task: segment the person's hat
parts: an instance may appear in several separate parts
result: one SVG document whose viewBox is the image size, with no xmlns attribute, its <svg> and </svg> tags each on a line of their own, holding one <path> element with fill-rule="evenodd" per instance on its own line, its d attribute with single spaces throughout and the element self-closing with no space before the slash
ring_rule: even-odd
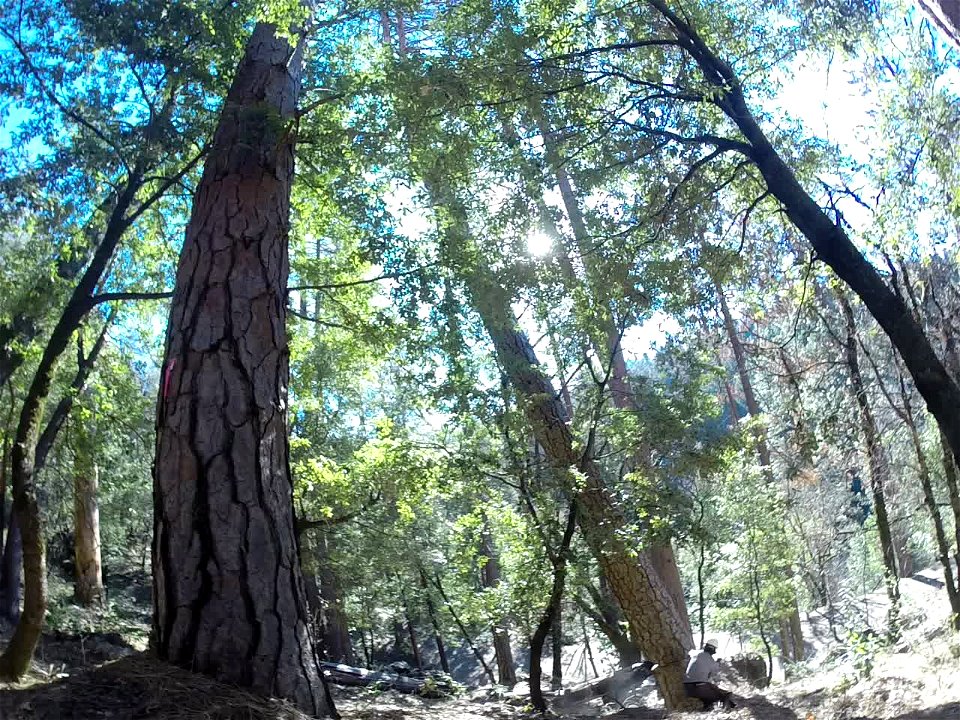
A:
<svg viewBox="0 0 960 720">
<path fill-rule="evenodd" d="M 709 648 L 717 649 L 719 643 L 714 639 L 709 639 L 704 644 L 704 649 Z"/>
</svg>

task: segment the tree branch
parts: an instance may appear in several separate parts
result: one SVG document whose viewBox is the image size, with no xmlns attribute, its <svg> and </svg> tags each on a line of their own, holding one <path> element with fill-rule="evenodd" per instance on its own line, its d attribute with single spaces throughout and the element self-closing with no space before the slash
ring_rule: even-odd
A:
<svg viewBox="0 0 960 720">
<path fill-rule="evenodd" d="M 579 51 L 549 56 L 532 62 L 537 65 L 549 62 L 588 57 L 594 55 L 634 49 L 645 47 L 680 47 L 678 40 L 667 38 L 653 38 L 651 39 L 627 42 L 589 48 Z"/>
<path fill-rule="evenodd" d="M 119 292 L 112 292 L 102 293 L 91 296 L 88 300 L 87 310 L 88 310 L 99 304 L 108 302 L 132 300 L 136 301 L 169 299 L 173 297 L 173 291 L 151 292 L 121 291 Z"/>
<path fill-rule="evenodd" d="M 436 265 L 436 263 L 431 263 L 406 271 L 402 271 L 391 273 L 386 273 L 375 277 L 342 282 L 316 285 L 304 285 L 288 287 L 287 292 L 312 290 L 319 291 L 344 288 L 374 283 L 386 280 L 398 279 L 407 276 L 416 274 L 421 272 L 425 269 Z"/>
</svg>

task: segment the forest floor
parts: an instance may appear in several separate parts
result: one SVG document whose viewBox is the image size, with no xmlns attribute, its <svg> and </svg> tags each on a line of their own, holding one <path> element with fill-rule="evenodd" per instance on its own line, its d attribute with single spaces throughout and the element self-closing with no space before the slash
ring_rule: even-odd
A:
<svg viewBox="0 0 960 720">
<path fill-rule="evenodd" d="M 280 702 L 260 698 L 157 661 L 114 636 L 94 634 L 83 636 L 45 635 L 30 677 L 19 686 L 0 685 L 0 720 L 122 719 L 226 720 L 233 717 L 254 720 L 304 720 L 304 716 Z M 861 675 L 851 659 L 761 692 L 728 675 L 724 683 L 736 691 L 740 705 L 736 710 L 676 715 L 678 719 L 713 717 L 733 720 L 960 720 L 960 641 L 943 635 L 908 647 L 901 645 L 877 653 L 868 679 Z M 529 717 L 523 693 L 475 691 L 450 699 L 428 699 L 366 689 L 333 688 L 338 709 L 345 720 L 519 720 Z M 613 720 L 658 720 L 665 716 L 651 691 L 644 700 L 652 706 L 626 709 L 613 705 L 585 704 L 557 716 L 574 720 L 603 717 Z"/>
<path fill-rule="evenodd" d="M 960 720 L 960 636 L 947 631 L 943 616 L 931 610 L 945 603 L 932 604 L 921 582 L 915 587 L 907 585 L 901 640 L 883 647 L 868 640 L 858 644 L 833 642 L 822 618 L 809 618 L 811 635 L 819 629 L 821 640 L 813 643 L 810 661 L 792 670 L 790 679 L 761 690 L 752 687 L 728 669 L 720 683 L 736 692 L 739 708 L 671 716 L 683 720 L 712 717 L 728 720 Z M 250 720 L 302 720 L 306 717 L 281 702 L 264 699 L 154 660 L 145 650 L 145 626 L 133 614 L 114 613 L 119 632 L 95 632 L 87 622 L 44 634 L 29 675 L 21 685 L 0 685 L 0 720 L 118 719 L 224 720 L 241 717 Z M 521 720 L 530 717 L 525 687 L 467 689 L 455 699 L 431 699 L 363 688 L 333 688 L 336 705 L 345 720 Z M 571 720 L 590 720 L 601 717 L 613 720 L 659 720 L 665 716 L 650 681 L 635 694 L 635 702 L 645 707 L 627 708 L 599 700 L 557 710 L 555 717 Z M 876 606 L 882 610 L 882 599 L 873 598 Z"/>
</svg>

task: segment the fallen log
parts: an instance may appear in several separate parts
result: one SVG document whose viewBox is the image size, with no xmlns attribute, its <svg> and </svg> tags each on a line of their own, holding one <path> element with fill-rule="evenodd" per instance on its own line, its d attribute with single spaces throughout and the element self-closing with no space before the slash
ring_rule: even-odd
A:
<svg viewBox="0 0 960 720">
<path fill-rule="evenodd" d="M 610 676 L 599 678 L 571 687 L 558 697 L 556 702 L 563 705 L 570 705 L 600 697 L 607 701 L 611 701 L 620 704 L 648 678 L 652 675 L 654 664 L 648 661 L 636 663 L 629 668 L 617 670 Z"/>
<path fill-rule="evenodd" d="M 402 693 L 419 694 L 430 697 L 441 696 L 455 691 L 454 684 L 447 675 L 436 673 L 426 673 L 419 675 L 409 675 L 390 670 L 369 670 L 340 663 L 320 662 L 320 668 L 329 682 L 345 686 L 376 686 L 382 689 L 392 689 Z"/>
</svg>

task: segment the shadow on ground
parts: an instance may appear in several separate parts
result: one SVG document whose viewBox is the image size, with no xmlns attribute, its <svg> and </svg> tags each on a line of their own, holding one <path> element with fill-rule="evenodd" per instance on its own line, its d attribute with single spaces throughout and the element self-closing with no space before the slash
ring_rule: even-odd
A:
<svg viewBox="0 0 960 720">
<path fill-rule="evenodd" d="M 928 709 L 908 712 L 904 714 L 896 716 L 893 720 L 960 720 L 960 702 L 956 702 Z M 856 716 L 850 720 L 874 720 L 867 716 Z"/>
<path fill-rule="evenodd" d="M 241 718 L 247 720 L 307 720 L 306 716 L 284 703 L 253 695 L 202 676 L 159 662 L 145 653 L 136 653 L 127 657 L 44 682 L 32 677 L 33 684 L 22 686 L 0 684 L 0 719 L 5 720 L 230 720 Z"/>
<path fill-rule="evenodd" d="M 768 698 L 759 695 L 750 697 L 736 697 L 737 707 L 735 712 L 728 713 L 731 719 L 741 720 L 801 720 L 799 716 L 790 708 L 772 703 Z M 603 720 L 660 720 L 674 716 L 665 715 L 663 709 L 649 708 L 629 708 L 604 717 Z M 689 712 L 682 715 L 685 720 L 701 717 L 706 718 L 712 718 L 716 715 L 711 712 Z M 940 716 L 929 716 L 931 720 Z"/>
<path fill-rule="evenodd" d="M 790 708 L 773 703 L 766 696 L 759 695 L 748 697 L 736 697 L 739 712 L 737 717 L 743 717 L 745 711 L 751 717 L 760 720 L 798 720 L 798 715 Z"/>
</svg>

